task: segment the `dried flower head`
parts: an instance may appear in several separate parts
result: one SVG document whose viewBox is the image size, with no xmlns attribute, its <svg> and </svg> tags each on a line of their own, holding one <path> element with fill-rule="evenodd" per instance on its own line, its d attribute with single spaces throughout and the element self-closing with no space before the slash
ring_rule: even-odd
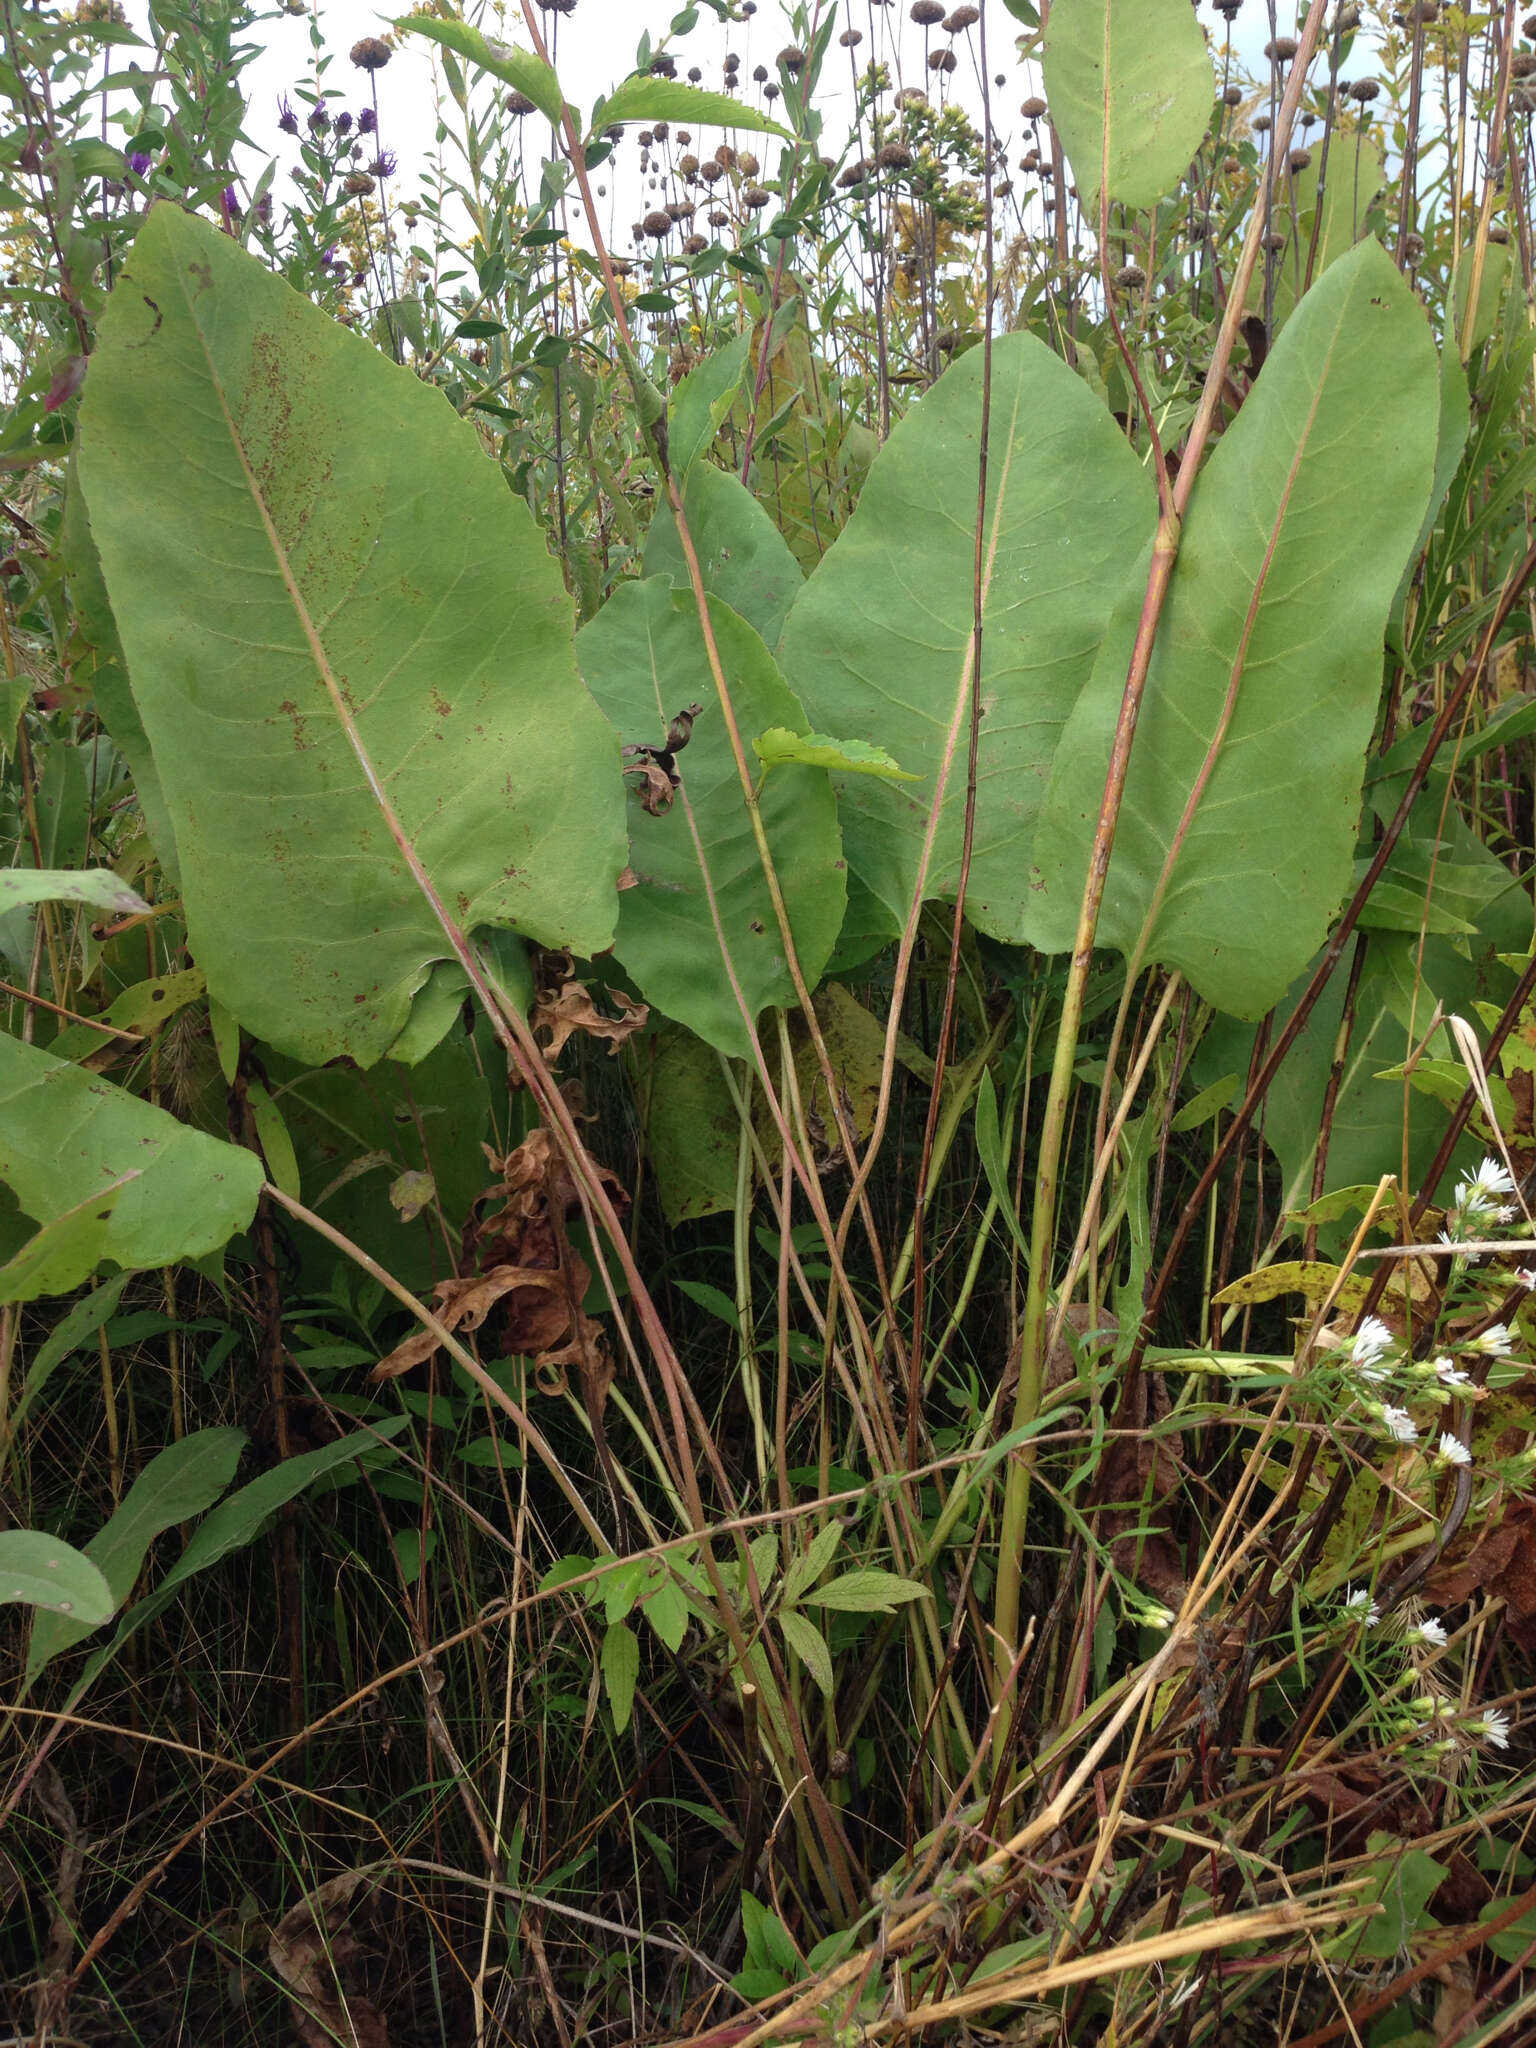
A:
<svg viewBox="0 0 1536 2048">
<path fill-rule="evenodd" d="M 349 54 L 351 62 L 357 67 L 371 73 L 379 71 L 389 63 L 393 54 L 391 46 L 384 38 L 370 36 L 362 38 L 352 46 Z"/>
</svg>

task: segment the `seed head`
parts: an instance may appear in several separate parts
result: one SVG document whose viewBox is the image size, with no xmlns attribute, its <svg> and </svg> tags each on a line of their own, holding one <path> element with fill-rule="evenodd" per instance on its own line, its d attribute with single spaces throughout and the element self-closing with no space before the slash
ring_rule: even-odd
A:
<svg viewBox="0 0 1536 2048">
<path fill-rule="evenodd" d="M 646 214 L 640 228 L 641 234 L 658 240 L 663 238 L 671 232 L 674 225 L 673 219 L 669 211 L 657 210 Z"/>
<path fill-rule="evenodd" d="M 1023 101 L 1020 112 L 1026 119 L 1037 120 L 1045 115 L 1047 111 L 1047 105 L 1044 99 L 1035 94 Z"/>
<path fill-rule="evenodd" d="M 876 161 L 881 170 L 904 171 L 911 167 L 913 160 L 911 151 L 904 143 L 892 142 L 883 146 L 877 156 Z"/>
<path fill-rule="evenodd" d="M 842 32 L 839 37 L 839 42 L 842 47 L 851 49 L 856 47 L 863 41 L 863 32 L 856 28 L 850 27 Z"/>
<path fill-rule="evenodd" d="M 760 187 L 753 185 L 747 187 L 740 196 L 743 207 L 752 212 L 759 211 L 770 203 L 771 195 Z"/>
<path fill-rule="evenodd" d="M 953 50 L 935 50 L 929 54 L 927 62 L 930 70 L 936 72 L 950 73 L 956 69 L 958 61 Z"/>
<path fill-rule="evenodd" d="M 737 167 L 745 179 L 754 180 L 760 172 L 760 164 L 755 155 L 750 152 L 742 152 L 736 159 Z M 728 161 L 722 157 L 721 161 Z"/>
<path fill-rule="evenodd" d="M 364 37 L 354 44 L 349 53 L 351 62 L 357 67 L 371 73 L 379 71 L 389 63 L 393 54 L 390 44 L 380 37 Z"/>
<path fill-rule="evenodd" d="M 372 194 L 376 188 L 374 179 L 364 172 L 353 172 L 345 177 L 342 182 L 344 192 L 351 197 L 365 197 Z"/>
<path fill-rule="evenodd" d="M 1265 44 L 1265 55 L 1277 63 L 1289 63 L 1296 55 L 1298 46 L 1296 40 L 1290 37 L 1278 37 Z"/>
<path fill-rule="evenodd" d="M 913 0 L 910 10 L 910 17 L 914 23 L 924 27 L 930 27 L 942 21 L 944 17 L 945 10 L 939 0 Z"/>
<path fill-rule="evenodd" d="M 699 234 L 692 234 L 685 241 L 683 245 L 684 253 L 691 256 L 702 253 L 708 246 L 707 238 Z"/>
<path fill-rule="evenodd" d="M 1381 88 L 1378 79 L 1367 77 L 1354 82 L 1349 88 L 1349 97 L 1362 106 L 1368 105 L 1379 97 Z"/>
<path fill-rule="evenodd" d="M 1304 170 L 1310 163 L 1312 159 L 1312 153 L 1310 149 L 1305 147 L 1299 147 L 1292 150 L 1289 157 L 1289 168 L 1294 173 Z"/>
<path fill-rule="evenodd" d="M 1146 273 L 1140 265 L 1133 263 L 1127 263 L 1119 268 L 1114 275 L 1114 283 L 1117 289 L 1124 292 L 1139 290 L 1146 284 Z"/>
<path fill-rule="evenodd" d="M 975 25 L 980 20 L 980 10 L 976 5 L 964 4 L 955 8 L 943 23 L 944 30 L 951 35 L 956 35 Z"/>
<path fill-rule="evenodd" d="M 1222 97 L 1224 106 L 1235 108 L 1241 104 L 1244 96 L 1241 87 L 1235 84 L 1230 84 L 1224 88 Z"/>
<path fill-rule="evenodd" d="M 792 76 L 797 76 L 804 68 L 806 61 L 806 52 L 797 45 L 788 45 L 779 52 L 777 61 L 782 68 Z"/>
<path fill-rule="evenodd" d="M 1518 79 L 1526 78 L 1536 71 L 1536 52 L 1521 50 L 1513 53 L 1510 59 L 1510 72 L 1512 77 Z"/>
</svg>

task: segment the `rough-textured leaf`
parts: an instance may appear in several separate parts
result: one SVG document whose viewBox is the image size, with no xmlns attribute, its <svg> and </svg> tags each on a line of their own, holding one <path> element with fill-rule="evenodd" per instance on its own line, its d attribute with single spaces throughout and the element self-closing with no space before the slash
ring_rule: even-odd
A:
<svg viewBox="0 0 1536 2048">
<path fill-rule="evenodd" d="M 0 1533 L 0 1604 L 19 1603 L 46 1610 L 90 1630 L 109 1619 L 115 1607 L 112 1591 L 97 1565 L 82 1553 L 49 1534 L 9 1529 Z"/>
<path fill-rule="evenodd" d="M 0 1036 L 0 1180 L 10 1187 L 25 1214 L 46 1227 L 114 1188 L 115 1196 L 101 1202 L 99 1221 L 77 1238 L 67 1270 L 54 1269 L 44 1292 L 64 1292 L 81 1283 L 104 1257 L 130 1268 L 160 1265 L 214 1251 L 251 1221 L 263 1174 L 256 1155 L 183 1126 L 169 1114 L 70 1064 L 7 1036 Z M 0 1282 L 0 1300 L 28 1297 Z M 80 1218 L 87 1227 L 93 1218 L 88 1206 Z"/>
<path fill-rule="evenodd" d="M 617 743 L 575 674 L 570 602 L 535 522 L 439 395 L 321 313 L 207 223 L 164 204 L 153 209 L 105 315 L 81 419 L 80 476 L 134 690 L 172 816 L 193 949 L 214 995 L 254 1033 L 316 1063 L 343 1054 L 370 1065 L 404 1029 L 414 995 L 450 947 L 386 828 L 370 778 L 375 776 L 449 911 L 466 927 L 512 924 L 542 942 L 600 951 L 612 935 L 614 879 L 624 862 Z M 344 709 L 370 765 L 365 769 L 342 727 Z"/>
<path fill-rule="evenodd" d="M 393 23 L 397 30 L 422 34 L 509 86 L 525 94 L 552 123 L 559 125 L 564 104 L 556 75 L 552 68 L 532 53 L 488 37 L 462 20 L 411 14 Z"/>
<path fill-rule="evenodd" d="M 76 465 L 71 462 L 58 541 L 74 614 L 74 633 L 71 645 L 74 673 L 90 691 L 100 718 L 131 769 L 134 792 L 163 873 L 173 887 L 180 885 L 173 829 L 150 746 L 131 692 L 121 645 L 87 516 Z"/>
<path fill-rule="evenodd" d="M 786 1642 L 805 1665 L 823 1695 L 830 1699 L 834 1689 L 833 1672 L 829 1648 L 825 1638 L 807 1616 L 793 1609 L 785 1609 L 778 1617 Z"/>
<path fill-rule="evenodd" d="M 124 916 L 145 913 L 151 907 L 109 870 L 58 871 L 11 868 L 0 872 L 0 915 L 20 906 L 46 902 L 74 903 Z"/>
<path fill-rule="evenodd" d="M 899 924 L 910 906 L 930 806 L 950 739 L 954 750 L 926 895 L 952 898 L 957 884 L 963 829 L 983 351 L 975 350 L 957 363 L 899 424 L 872 467 L 855 513 L 794 605 L 781 646 L 785 673 L 819 731 L 870 736 L 923 783 L 907 789 L 868 777 L 836 777 L 849 864 Z M 1061 728 L 1089 674 L 1127 564 L 1152 535 L 1154 486 L 1110 416 L 1077 377 L 1037 339 L 1019 334 L 995 344 L 986 526 L 977 823 L 966 908 L 979 929 L 1013 943 L 1025 937 L 1036 813 Z"/>
<path fill-rule="evenodd" d="M 620 123 L 662 120 L 719 126 L 740 131 L 772 134 L 792 143 L 794 134 L 758 109 L 730 95 L 702 90 L 691 85 L 654 75 L 637 74 L 622 83 L 594 111 L 596 125 L 605 128 Z"/>
<path fill-rule="evenodd" d="M 231 1428 L 201 1430 L 165 1447 L 143 1468 L 109 1522 L 86 1544 L 84 1553 L 102 1574 L 111 1592 L 113 1608 L 126 1599 L 140 1571 L 152 1540 L 164 1531 L 204 1512 L 230 1484 L 246 1441 L 245 1432 Z M 36 1623 L 27 1660 L 29 1678 L 84 1637 L 99 1622 L 58 1616 Z"/>
<path fill-rule="evenodd" d="M 846 1612 L 890 1612 L 896 1605 L 931 1596 L 928 1589 L 920 1583 L 882 1569 L 862 1568 L 841 1575 L 804 1596 L 806 1603 Z"/>
<path fill-rule="evenodd" d="M 639 1640 L 627 1623 L 621 1620 L 613 1623 L 605 1630 L 601 1651 L 601 1667 L 617 1734 L 622 1734 L 630 1719 L 639 1666 Z"/>
<path fill-rule="evenodd" d="M 714 920 L 718 917 L 737 982 L 754 1020 L 765 1006 L 793 1003 L 793 986 L 710 673 L 695 605 L 660 579 L 621 586 L 579 637 L 579 656 L 592 693 L 629 742 L 658 745 L 676 713 L 691 701 L 703 705 L 686 748 L 675 756 L 683 784 L 671 806 L 653 817 L 631 798 L 629 864 L 639 881 L 622 893 L 615 953 L 650 1002 L 725 1053 L 745 1057 L 751 1044 L 724 966 Z M 834 944 L 846 904 L 836 806 L 827 775 L 817 768 L 794 767 L 770 777 L 760 806 L 804 973 L 813 986 Z M 775 724 L 804 728 L 805 717 L 757 634 L 724 605 L 712 600 L 709 615 L 743 733 Z"/>
<path fill-rule="evenodd" d="M 774 728 L 753 738 L 753 749 L 766 768 L 793 762 L 844 773 L 871 775 L 892 781 L 909 782 L 922 779 L 904 770 L 883 748 L 860 740 L 838 740 L 822 734 L 797 735 L 782 728 Z"/>
<path fill-rule="evenodd" d="M 702 460 L 688 474 L 684 494 L 684 513 L 697 551 L 705 592 L 722 599 L 753 627 L 771 650 L 778 646 L 789 610 L 805 579 L 799 564 L 769 514 L 736 476 Z M 644 569 L 645 577 L 664 576 L 677 588 L 686 591 L 691 587 L 671 506 L 663 502 L 656 510 L 645 542 Z"/>
<path fill-rule="evenodd" d="M 1201 25 L 1185 0 L 1055 0 L 1045 33 L 1043 69 L 1051 116 L 1085 198 L 1106 187 L 1110 198 L 1130 207 L 1151 206 L 1171 192 L 1199 148 L 1212 111 L 1215 87 L 1211 60 Z"/>
<path fill-rule="evenodd" d="M 1427 505 L 1435 451 L 1439 366 L 1422 309 L 1380 246 L 1369 241 L 1329 269 L 1288 324 L 1238 419 L 1223 437 L 1194 494 L 1149 673 L 1099 925 L 1100 941 L 1182 970 L 1200 995 L 1231 1015 L 1257 1017 L 1277 1001 L 1319 945 L 1349 886 L 1367 744 L 1379 698 L 1382 635 L 1393 593 Z M 1070 947 L 1142 595 L 1134 577 L 1090 682 L 1065 731 L 1039 824 L 1032 939 L 1046 951 Z"/>
<path fill-rule="evenodd" d="M 735 400 L 746 368 L 751 337 L 745 332 L 712 353 L 680 380 L 673 390 L 668 405 L 668 456 L 674 478 L 684 481 L 697 460 L 710 448 Z"/>
</svg>

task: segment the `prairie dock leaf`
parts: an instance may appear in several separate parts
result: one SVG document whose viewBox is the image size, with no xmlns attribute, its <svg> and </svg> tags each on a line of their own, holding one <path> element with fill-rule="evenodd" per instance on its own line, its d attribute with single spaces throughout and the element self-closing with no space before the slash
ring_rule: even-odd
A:
<svg viewBox="0 0 1536 2048">
<path fill-rule="evenodd" d="M 1132 208 L 1151 206 L 1171 192 L 1199 149 L 1212 109 L 1216 83 L 1203 29 L 1185 0 L 1055 0 L 1045 32 L 1043 70 L 1051 116 L 1085 197 L 1107 189 L 1110 198 Z M 1096 198 L 1088 207 L 1090 220 L 1097 215 Z"/>
<path fill-rule="evenodd" d="M 393 833 L 396 826 L 461 928 L 512 926 L 538 941 L 592 953 L 611 942 L 625 848 L 618 742 L 576 675 L 571 601 L 533 518 L 440 395 L 316 309 L 210 225 L 164 203 L 152 209 L 104 316 L 80 426 L 79 475 L 136 702 L 174 825 L 191 947 L 215 997 L 257 1037 L 316 1064 L 344 1055 L 369 1066 L 392 1045 L 449 942 Z"/>
<path fill-rule="evenodd" d="M 1200 996 L 1234 1017 L 1258 1017 L 1277 1002 L 1320 944 L 1349 886 L 1367 749 L 1380 691 L 1383 634 L 1390 604 L 1426 511 L 1435 458 L 1440 367 L 1422 308 L 1379 244 L 1369 240 L 1329 267 L 1287 323 L 1247 403 L 1221 440 L 1194 492 L 1147 679 L 1097 934 L 1102 943 L 1183 971 Z M 1133 578 L 1089 684 L 1066 727 L 1038 825 L 1032 941 L 1048 952 L 1070 948 L 1142 599 L 1142 581 Z"/>
<path fill-rule="evenodd" d="M 952 898 L 958 885 L 965 795 L 983 352 L 977 348 L 958 361 L 901 421 L 872 465 L 855 512 L 793 604 L 780 650 L 784 673 L 818 732 L 863 735 L 923 781 L 910 789 L 866 774 L 834 773 L 849 864 L 900 929 L 918 882 L 929 811 L 943 780 L 943 809 L 924 883 L 926 898 Z M 974 853 L 966 898 L 971 921 L 990 936 L 1015 944 L 1026 936 L 1034 823 L 1061 729 L 1089 675 L 1127 565 L 1153 535 L 1154 485 L 1109 414 L 1077 377 L 1036 338 L 1001 336 L 995 346 L 983 560 L 982 709 Z"/>
<path fill-rule="evenodd" d="M 675 800 L 657 816 L 630 802 L 630 864 L 638 882 L 622 892 L 614 951 L 650 1003 L 729 1056 L 747 1056 L 752 1048 L 732 979 L 754 1020 L 765 1007 L 794 1004 L 793 984 L 713 683 L 695 603 L 659 578 L 621 586 L 579 636 L 582 669 L 597 701 L 631 741 L 659 743 L 675 713 L 690 700 L 703 704 L 687 745 L 675 758 L 681 783 Z M 795 765 L 767 778 L 760 810 L 803 969 L 814 987 L 836 940 L 846 901 L 836 800 L 822 768 Z M 710 619 L 742 731 L 803 723 L 803 713 L 759 636 L 725 605 L 711 598 Z"/>
</svg>

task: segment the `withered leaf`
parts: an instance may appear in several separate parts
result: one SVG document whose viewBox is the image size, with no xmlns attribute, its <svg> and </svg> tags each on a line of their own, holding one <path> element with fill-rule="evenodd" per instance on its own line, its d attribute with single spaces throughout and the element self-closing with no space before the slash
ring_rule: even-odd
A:
<svg viewBox="0 0 1536 2048">
<path fill-rule="evenodd" d="M 557 1060 L 570 1038 L 578 1032 L 608 1041 L 613 1052 L 646 1024 L 650 1010 L 621 991 L 607 992 L 622 1014 L 616 1018 L 605 1017 L 597 1010 L 590 989 L 574 978 L 565 980 L 558 989 L 542 989 L 537 997 L 531 1022 L 550 1062 Z"/>
<path fill-rule="evenodd" d="M 349 1871 L 327 1881 L 289 1910 L 271 1933 L 268 1953 L 273 1970 L 289 1991 L 295 2024 L 305 2048 L 390 2048 L 383 2016 L 369 1999 L 346 1992 L 339 1973 L 360 1954 L 360 1944 L 348 1918 L 358 1891 L 372 1883 L 366 1872 Z"/>
</svg>

